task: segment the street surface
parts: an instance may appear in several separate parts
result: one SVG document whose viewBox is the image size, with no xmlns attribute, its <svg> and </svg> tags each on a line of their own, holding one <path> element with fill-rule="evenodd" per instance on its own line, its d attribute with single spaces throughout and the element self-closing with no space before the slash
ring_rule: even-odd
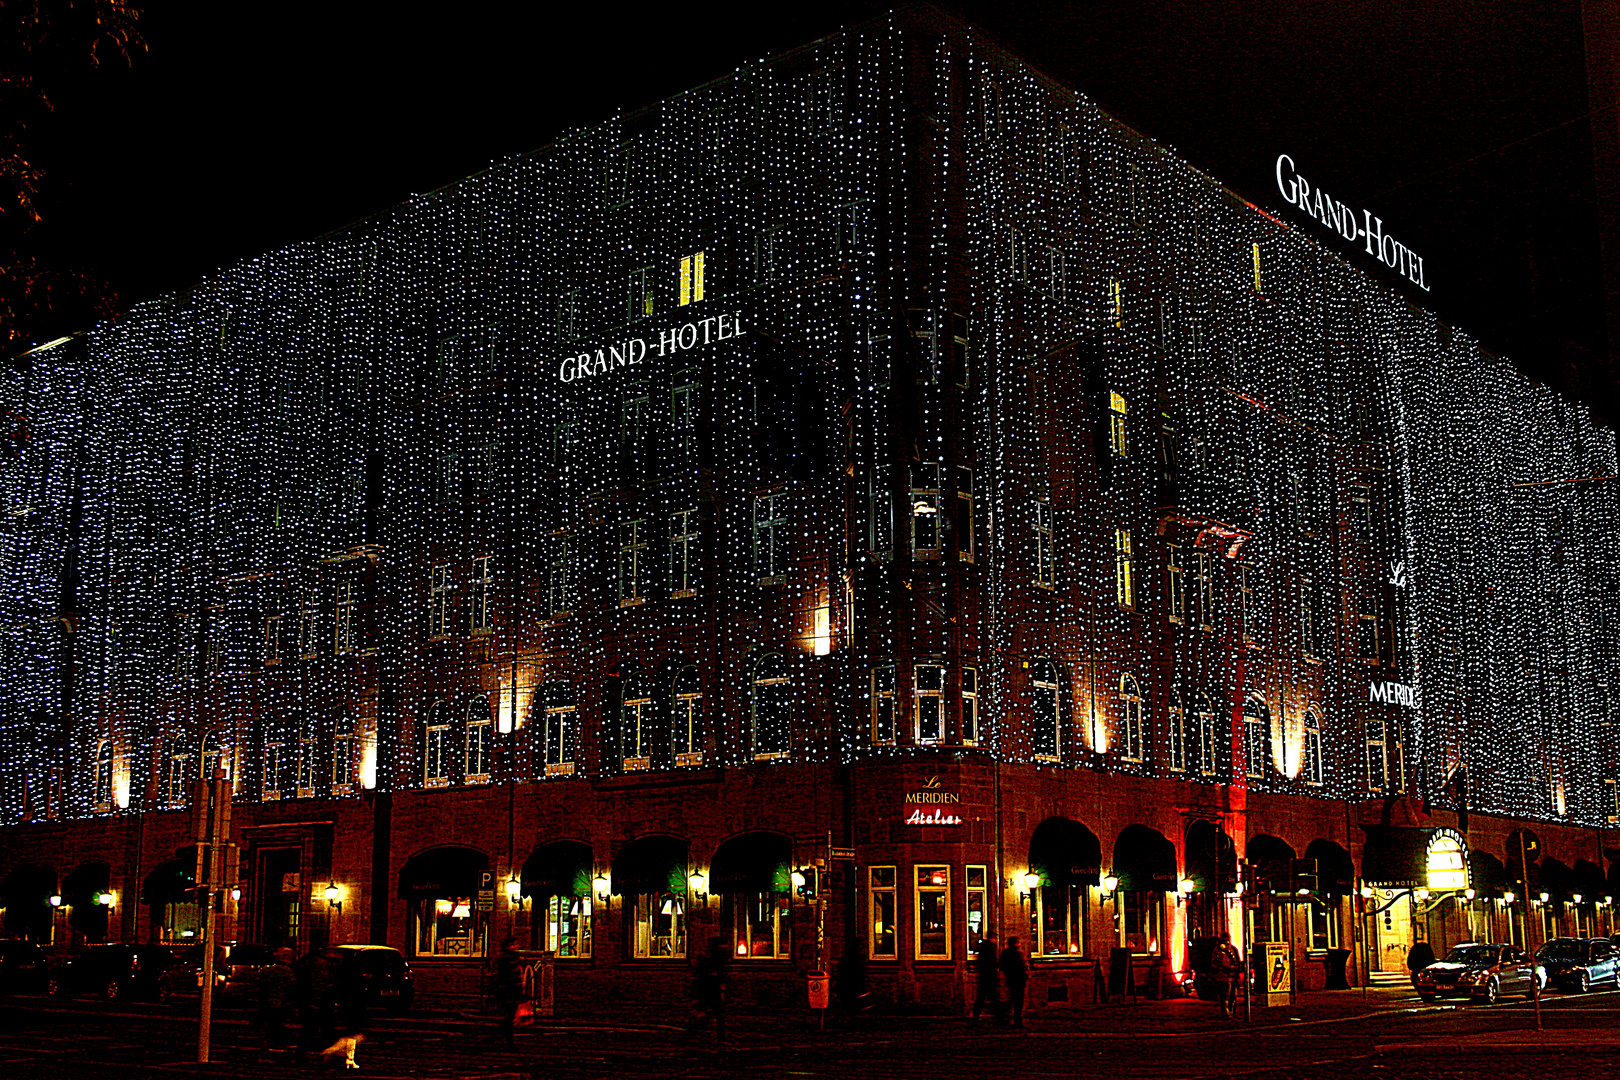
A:
<svg viewBox="0 0 1620 1080">
<path fill-rule="evenodd" d="M 727 1045 L 715 1048 L 713 1030 L 687 1032 L 685 1002 L 666 1014 L 617 1009 L 612 1016 L 548 1018 L 519 1033 L 515 1051 L 498 1049 L 490 1019 L 444 1012 L 376 1020 L 359 1052 L 360 1077 L 502 1080 L 631 1076 L 690 1077 L 965 1078 L 1053 1075 L 1190 1080 L 1221 1077 L 1400 1077 L 1487 1080 L 1608 1075 L 1620 1049 L 1620 993 L 1598 990 L 1583 996 L 1550 993 L 1542 1000 L 1546 1032 L 1537 1034 L 1531 1003 L 1516 1001 L 1486 1007 L 1457 1002 L 1424 1006 L 1405 988 L 1374 988 L 1364 997 L 1360 991 L 1304 994 L 1296 1007 L 1256 1008 L 1252 1025 L 1221 1021 L 1215 1005 L 1195 1000 L 1045 1007 L 1029 1013 L 1024 1030 L 999 1029 L 957 1017 L 865 1017 L 854 1027 L 833 1011 L 823 1033 L 808 1010 L 735 1010 L 728 1018 Z M 0 1077 L 34 1080 L 195 1076 L 297 1078 L 322 1071 L 318 1060 L 299 1068 L 290 1052 L 267 1052 L 250 1013 L 225 1008 L 215 1018 L 213 1063 L 196 1064 L 196 999 L 167 1005 L 21 996 L 0 1004 Z"/>
</svg>

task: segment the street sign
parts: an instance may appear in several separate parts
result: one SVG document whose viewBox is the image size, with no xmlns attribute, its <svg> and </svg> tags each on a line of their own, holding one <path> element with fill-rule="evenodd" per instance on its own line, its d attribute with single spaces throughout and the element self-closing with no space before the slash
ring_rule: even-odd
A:
<svg viewBox="0 0 1620 1080">
<path fill-rule="evenodd" d="M 479 886 L 474 906 L 475 910 L 481 912 L 491 912 L 494 908 L 494 874 L 490 871 L 480 872 Z"/>
<path fill-rule="evenodd" d="M 830 858 L 836 860 L 846 860 L 853 861 L 855 858 L 855 852 L 853 848 L 843 847 L 831 847 L 829 850 Z"/>
</svg>

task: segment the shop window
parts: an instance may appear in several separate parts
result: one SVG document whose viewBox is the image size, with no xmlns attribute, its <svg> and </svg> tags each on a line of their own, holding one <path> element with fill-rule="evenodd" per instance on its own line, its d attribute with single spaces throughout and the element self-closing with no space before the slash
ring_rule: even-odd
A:
<svg viewBox="0 0 1620 1080">
<path fill-rule="evenodd" d="M 934 744 L 944 741 L 945 729 L 943 696 L 944 688 L 944 668 L 936 664 L 918 664 L 914 670 L 914 740 L 921 744 Z"/>
<path fill-rule="evenodd" d="M 544 705 L 544 725 L 542 734 L 545 776 L 572 775 L 575 771 L 575 761 L 577 738 L 576 706 L 571 686 L 565 680 L 546 683 L 541 694 Z"/>
<path fill-rule="evenodd" d="M 1120 944 L 1136 953 L 1157 955 L 1161 951 L 1164 908 L 1164 893 L 1156 891 L 1129 890 L 1118 892 L 1120 929 Z"/>
<path fill-rule="evenodd" d="M 672 598 L 682 598 L 696 595 L 698 586 L 696 574 L 699 538 L 697 509 L 693 508 L 676 511 L 671 514 L 669 549 L 669 583 Z"/>
<path fill-rule="evenodd" d="M 490 711 L 487 701 L 474 697 L 467 704 L 464 737 L 464 783 L 486 783 L 490 780 L 491 758 L 491 722 Z"/>
<path fill-rule="evenodd" d="M 1270 757 L 1270 725 L 1269 712 L 1263 700 L 1257 695 L 1251 695 L 1245 699 L 1243 713 L 1245 741 L 1245 774 L 1250 778 L 1259 778 L 1267 774 Z"/>
<path fill-rule="evenodd" d="M 1336 949 L 1340 947 L 1340 926 L 1339 909 L 1340 903 L 1338 897 L 1328 896 L 1326 904 L 1315 902 L 1309 904 L 1308 947 L 1312 950 Z"/>
<path fill-rule="evenodd" d="M 785 568 L 786 546 L 786 495 L 779 493 L 757 495 L 754 500 L 753 541 L 754 576 L 757 583 L 769 584 L 782 582 Z"/>
<path fill-rule="evenodd" d="M 1198 764 L 1198 770 L 1201 775 L 1210 776 L 1216 773 L 1216 727 L 1215 716 L 1210 696 L 1206 693 L 1200 691 L 1196 716 Z"/>
<path fill-rule="evenodd" d="M 640 605 L 645 602 L 646 546 L 646 522 L 640 518 L 619 523 L 618 593 L 620 607 Z"/>
<path fill-rule="evenodd" d="M 976 667 L 964 667 L 961 675 L 962 723 L 962 742 L 966 745 L 978 745 L 980 738 L 978 679 Z"/>
<path fill-rule="evenodd" d="M 1037 760 L 1056 762 L 1061 756 L 1059 689 L 1056 668 L 1049 660 L 1039 659 L 1032 662 L 1029 670 L 1032 717 L 1032 730 L 1031 735 L 1034 755 Z"/>
<path fill-rule="evenodd" d="M 870 697 L 871 715 L 871 735 L 874 745 L 892 745 L 896 742 L 897 716 L 896 689 L 896 667 L 891 664 L 872 668 Z"/>
<path fill-rule="evenodd" d="M 1053 507 L 1048 499 L 1043 498 L 1035 500 L 1034 509 L 1035 583 L 1040 588 L 1055 589 L 1056 583 Z"/>
<path fill-rule="evenodd" d="M 1109 390 L 1109 421 L 1110 451 L 1116 457 L 1128 457 L 1128 448 L 1126 422 L 1127 410 L 1126 399 L 1116 391 Z"/>
<path fill-rule="evenodd" d="M 1129 761 L 1142 761 L 1144 756 L 1143 701 L 1138 683 L 1132 675 L 1127 673 L 1120 677 L 1119 703 L 1123 742 L 1122 757 Z"/>
<path fill-rule="evenodd" d="M 1132 537 L 1129 530 L 1122 528 L 1115 529 L 1116 583 L 1116 598 L 1118 606 L 1129 609 L 1135 607 L 1132 547 Z"/>
<path fill-rule="evenodd" d="M 678 306 L 684 306 L 705 300 L 705 251 L 698 251 L 689 255 L 682 256 L 679 263 Z"/>
<path fill-rule="evenodd" d="M 869 955 L 873 960 L 893 960 L 898 958 L 898 947 L 896 897 L 896 868 L 892 866 L 875 866 L 868 869 Z"/>
<path fill-rule="evenodd" d="M 450 957 L 471 957 L 484 955 L 484 943 L 487 915 L 474 912 L 472 896 L 419 897 L 415 904 L 415 950 L 417 956 Z"/>
<path fill-rule="evenodd" d="M 703 737 L 703 693 L 700 675 L 696 665 L 685 665 L 678 670 L 672 683 L 673 709 L 673 733 L 674 759 L 676 767 L 695 767 L 704 764 Z"/>
<path fill-rule="evenodd" d="M 739 960 L 787 959 L 790 955 L 790 910 L 791 894 L 766 891 L 753 893 L 727 893 L 723 900 L 729 911 L 729 924 L 732 935 L 732 955 Z"/>
<path fill-rule="evenodd" d="M 592 907 L 593 901 L 590 896 L 569 896 L 553 895 L 546 898 L 545 913 L 545 948 L 551 950 L 559 958 L 589 958 L 591 954 Z"/>
<path fill-rule="evenodd" d="M 762 654 L 754 663 L 752 703 L 751 745 L 755 760 L 782 758 L 788 755 L 791 729 L 792 686 L 786 659 L 781 653 Z"/>
<path fill-rule="evenodd" d="M 965 885 L 964 906 L 966 937 L 964 955 L 970 956 L 989 930 L 989 908 L 988 867 L 983 865 L 967 865 L 965 869 Z"/>
<path fill-rule="evenodd" d="M 912 553 L 914 558 L 931 559 L 939 557 L 942 543 L 942 511 L 940 493 L 940 465 L 933 463 L 911 465 L 911 492 Z"/>
<path fill-rule="evenodd" d="M 1304 720 L 1304 727 L 1302 777 L 1308 784 L 1319 785 L 1324 783 L 1323 774 L 1321 716 L 1318 707 L 1312 703 L 1307 709 Z"/>
<path fill-rule="evenodd" d="M 933 959 L 948 960 L 952 954 L 950 887 L 950 867 L 945 865 L 919 865 L 914 867 L 914 957 L 921 960 Z"/>
<path fill-rule="evenodd" d="M 1167 546 L 1167 563 L 1169 619 L 1174 623 L 1184 622 L 1186 615 L 1186 588 L 1184 568 L 1182 564 L 1182 552 L 1179 545 L 1171 544 Z"/>
<path fill-rule="evenodd" d="M 686 954 L 686 914 L 684 909 L 685 895 L 673 891 L 636 893 L 632 905 L 632 918 L 634 930 L 633 954 L 636 958 L 657 959 L 683 959 Z"/>
<path fill-rule="evenodd" d="M 1033 958 L 1073 958 L 1085 955 L 1088 927 L 1088 886 L 1076 883 L 1059 885 L 1043 884 L 1035 888 L 1031 900 L 1031 917 L 1030 938 Z"/>
<path fill-rule="evenodd" d="M 622 766 L 625 771 L 647 770 L 650 766 L 650 743 L 653 712 L 653 686 L 650 674 L 636 673 L 626 679 L 622 692 L 620 726 L 620 746 Z"/>
<path fill-rule="evenodd" d="M 491 556 L 485 555 L 472 559 L 472 574 L 469 583 L 469 633 L 475 636 L 489 634 L 493 629 L 493 593 L 494 581 Z"/>
<path fill-rule="evenodd" d="M 451 563 L 441 563 L 430 567 L 429 596 L 429 618 L 428 635 L 431 641 L 447 639 L 450 634 L 450 579 Z"/>
<path fill-rule="evenodd" d="M 1171 771 L 1182 772 L 1187 768 L 1186 722 L 1185 707 L 1179 689 L 1172 687 L 1169 692 L 1169 700 L 1167 714 L 1167 766 Z"/>
<path fill-rule="evenodd" d="M 957 520 L 957 549 L 959 561 L 971 563 L 975 561 L 976 531 L 974 513 L 973 477 L 972 469 L 956 468 L 951 471 L 955 477 Z"/>
</svg>

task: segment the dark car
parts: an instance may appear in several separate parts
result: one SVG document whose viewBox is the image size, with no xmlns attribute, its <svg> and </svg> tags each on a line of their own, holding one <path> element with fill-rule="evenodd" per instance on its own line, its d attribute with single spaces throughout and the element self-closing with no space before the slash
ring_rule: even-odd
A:
<svg viewBox="0 0 1620 1080">
<path fill-rule="evenodd" d="M 109 944 L 88 946 L 82 953 L 51 973 L 48 992 L 58 995 L 97 993 L 109 1001 L 129 996 L 165 1000 L 172 994 L 174 987 L 171 973 L 176 964 L 173 950 L 163 946 Z"/>
<path fill-rule="evenodd" d="M 265 969 L 277 963 L 273 946 L 244 943 L 229 943 L 216 946 L 214 973 L 216 1001 L 241 1005 L 256 1001 L 261 977 Z M 165 978 L 171 992 L 188 995 L 200 993 L 203 980 L 203 954 L 201 945 L 192 944 L 177 950 L 175 964 Z"/>
<path fill-rule="evenodd" d="M 337 947 L 343 967 L 344 978 L 356 978 L 366 1006 L 397 1014 L 408 1012 L 414 999 L 414 987 L 409 966 L 400 952 L 392 947 L 373 945 L 343 945 Z"/>
<path fill-rule="evenodd" d="M 1414 981 L 1420 997 L 1430 1003 L 1440 996 L 1462 996 L 1493 1005 L 1501 994 L 1521 993 L 1528 996 L 1536 991 L 1537 967 L 1520 948 L 1503 944 L 1466 943 L 1453 947 L 1442 960 L 1428 965 L 1417 972 Z"/>
<path fill-rule="evenodd" d="M 1564 989 L 1585 993 L 1593 984 L 1609 984 L 1620 986 L 1620 958 L 1607 938 L 1584 939 L 1560 937 L 1548 941 L 1536 951 L 1536 961 L 1545 969 L 1548 983 Z"/>
<path fill-rule="evenodd" d="M 39 993 L 46 989 L 49 976 L 49 961 L 43 950 L 30 942 L 17 940 L 0 941 L 0 995 L 19 993 Z"/>
</svg>

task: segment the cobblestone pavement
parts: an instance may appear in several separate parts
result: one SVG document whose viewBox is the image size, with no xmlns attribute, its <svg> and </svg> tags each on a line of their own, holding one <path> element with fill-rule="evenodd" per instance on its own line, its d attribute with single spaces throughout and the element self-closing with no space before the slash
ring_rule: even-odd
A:
<svg viewBox="0 0 1620 1080">
<path fill-rule="evenodd" d="M 1021 1031 L 945 1017 L 867 1017 L 854 1027 L 833 1014 L 823 1031 L 809 1011 L 736 1012 L 730 1019 L 726 1046 L 715 1047 L 712 1029 L 687 1031 L 684 1013 L 618 1010 L 612 1018 L 571 1016 L 548 1019 L 519 1034 L 515 1051 L 498 1049 L 489 1019 L 446 1012 L 375 1021 L 359 1055 L 361 1077 L 421 1077 L 427 1080 L 528 1080 L 532 1077 L 672 1076 L 683 1077 L 976 1078 L 1021 1076 L 1046 1070 L 1105 1078 L 1170 1077 L 1182 1080 L 1222 1077 L 1405 1077 L 1504 1080 L 1607 1074 L 1620 1050 L 1620 994 L 1549 995 L 1542 1005 L 1544 1032 L 1537 1032 L 1531 1003 L 1421 1005 L 1406 991 L 1379 988 L 1369 993 L 1310 994 L 1293 1006 L 1255 1010 L 1252 1023 L 1222 1021 L 1211 1004 L 1190 1000 L 1033 1010 Z M 0 1078 L 211 1076 L 293 1078 L 320 1071 L 317 1065 L 298 1067 L 290 1053 L 265 1051 L 249 1014 L 223 1009 L 214 1028 L 213 1063 L 197 1066 L 195 1002 L 164 1006 L 21 997 L 0 1008 Z"/>
</svg>

